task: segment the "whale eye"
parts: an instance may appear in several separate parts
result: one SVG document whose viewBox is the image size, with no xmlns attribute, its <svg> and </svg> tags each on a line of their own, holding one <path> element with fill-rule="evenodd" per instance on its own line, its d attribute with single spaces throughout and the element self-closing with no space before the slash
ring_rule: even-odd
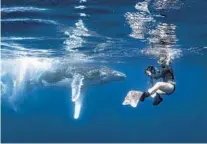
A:
<svg viewBox="0 0 207 144">
<path fill-rule="evenodd" d="M 107 75 L 107 73 L 105 72 L 101 72 L 100 75 L 102 77 L 106 77 Z"/>
</svg>

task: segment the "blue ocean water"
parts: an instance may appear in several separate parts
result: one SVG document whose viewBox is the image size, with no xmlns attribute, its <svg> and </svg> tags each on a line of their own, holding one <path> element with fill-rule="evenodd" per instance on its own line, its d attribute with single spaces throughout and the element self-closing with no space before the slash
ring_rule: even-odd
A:
<svg viewBox="0 0 207 144">
<path fill-rule="evenodd" d="M 206 93 L 207 79 L 207 18 L 206 14 L 207 0 L 136 0 L 122 0 L 118 1 L 98 0 L 60 0 L 2 0 L 1 7 L 1 111 L 1 142 L 121 142 L 207 142 L 207 107 L 206 103 L 207 97 Z M 28 83 L 29 80 L 37 79 L 44 72 L 63 65 L 68 67 L 85 66 L 91 65 L 107 67 L 125 74 L 126 78 L 116 82 L 112 78 L 105 84 L 85 85 L 80 89 L 81 107 L 79 118 L 74 120 L 74 104 L 71 100 L 71 94 L 74 89 L 79 91 L 77 84 L 61 87 L 54 85 L 52 87 Z M 130 89 L 145 91 L 150 87 L 149 79 L 144 73 L 144 69 L 149 65 L 157 65 L 157 59 L 162 53 L 171 59 L 175 74 L 176 84 L 176 90 L 171 96 L 163 96 L 164 100 L 159 106 L 153 106 L 151 98 L 139 104 L 137 108 L 121 105 L 127 93 Z M 82 72 L 87 74 L 87 70 L 83 68 Z M 63 75 L 57 73 L 57 78 Z"/>
</svg>

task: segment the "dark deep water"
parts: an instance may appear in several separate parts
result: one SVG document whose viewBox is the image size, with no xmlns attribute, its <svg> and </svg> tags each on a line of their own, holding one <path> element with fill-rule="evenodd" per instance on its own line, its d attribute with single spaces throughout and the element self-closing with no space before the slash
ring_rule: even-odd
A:
<svg viewBox="0 0 207 144">
<path fill-rule="evenodd" d="M 207 96 L 206 92 L 207 84 L 207 0 L 156 0 L 146 1 L 122 0 L 118 1 L 100 0 L 28 0 L 1 0 L 1 7 L 1 106 L 1 136 L 2 142 L 207 142 Z M 47 67 L 49 63 L 58 60 L 86 65 L 90 63 L 97 65 L 103 65 L 115 70 L 122 72 L 127 76 L 125 80 L 89 87 L 84 87 L 81 93 L 83 98 L 81 111 L 78 119 L 73 119 L 74 105 L 70 100 L 71 88 L 59 87 L 46 87 L 36 86 L 28 87 L 24 80 L 29 79 L 24 71 L 34 72 L 33 77 L 38 77 L 35 72 Z M 127 92 L 132 89 L 144 91 L 149 88 L 148 78 L 144 73 L 144 69 L 149 65 L 156 65 L 157 57 L 162 53 L 171 57 L 176 79 L 176 91 L 170 96 L 164 97 L 164 101 L 157 107 L 152 106 L 152 100 L 147 100 L 136 108 L 121 105 Z"/>
</svg>

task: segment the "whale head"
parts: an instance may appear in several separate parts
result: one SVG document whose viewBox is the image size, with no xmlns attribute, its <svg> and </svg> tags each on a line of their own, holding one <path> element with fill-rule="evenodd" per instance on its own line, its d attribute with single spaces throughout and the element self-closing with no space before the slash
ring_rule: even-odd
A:
<svg viewBox="0 0 207 144">
<path fill-rule="evenodd" d="M 124 73 L 111 69 L 105 67 L 101 69 L 100 70 L 100 80 L 102 84 L 107 83 L 114 81 L 121 81 L 125 79 L 126 77 L 126 75 Z"/>
<path fill-rule="evenodd" d="M 108 79 L 114 81 L 121 81 L 125 79 L 126 77 L 127 76 L 123 73 L 118 71 L 112 70 L 109 74 L 105 79 L 107 80 Z"/>
<path fill-rule="evenodd" d="M 89 70 L 85 73 L 84 74 L 85 78 L 85 82 L 88 81 L 86 82 L 90 85 L 97 85 L 109 83 L 115 81 L 121 81 L 125 79 L 126 77 L 126 75 L 124 73 L 111 69 L 107 67 L 98 67 L 97 69 L 97 67 Z"/>
</svg>

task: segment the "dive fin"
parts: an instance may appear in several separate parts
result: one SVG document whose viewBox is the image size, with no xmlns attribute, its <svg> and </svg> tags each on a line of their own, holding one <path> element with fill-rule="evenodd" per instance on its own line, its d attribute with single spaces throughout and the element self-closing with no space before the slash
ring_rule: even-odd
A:
<svg viewBox="0 0 207 144">
<path fill-rule="evenodd" d="M 132 90 L 128 92 L 126 97 L 125 98 L 123 103 L 121 104 L 124 105 L 130 105 L 135 108 L 135 106 L 136 108 L 138 104 L 143 93 L 144 92 Z"/>
</svg>

